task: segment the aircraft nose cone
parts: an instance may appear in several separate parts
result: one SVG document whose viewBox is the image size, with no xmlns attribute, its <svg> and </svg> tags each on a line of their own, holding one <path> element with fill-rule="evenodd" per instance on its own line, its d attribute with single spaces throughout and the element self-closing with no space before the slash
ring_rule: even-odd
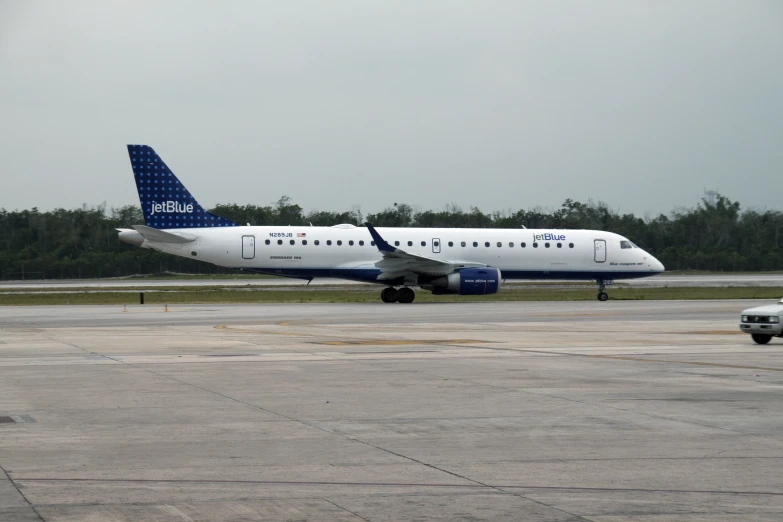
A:
<svg viewBox="0 0 783 522">
<path fill-rule="evenodd" d="M 664 266 L 660 261 L 653 257 L 652 256 L 650 264 L 652 269 L 652 270 L 656 272 L 661 273 L 665 271 L 665 267 Z"/>
</svg>

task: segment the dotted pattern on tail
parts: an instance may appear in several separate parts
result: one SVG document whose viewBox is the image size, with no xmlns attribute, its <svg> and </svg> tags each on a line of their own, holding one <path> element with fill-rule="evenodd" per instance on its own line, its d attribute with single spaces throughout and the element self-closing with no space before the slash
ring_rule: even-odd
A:
<svg viewBox="0 0 783 522">
<path fill-rule="evenodd" d="M 237 226 L 236 223 L 208 212 L 200 205 L 151 147 L 144 145 L 128 145 L 128 150 L 146 226 L 160 229 L 191 228 Z"/>
</svg>

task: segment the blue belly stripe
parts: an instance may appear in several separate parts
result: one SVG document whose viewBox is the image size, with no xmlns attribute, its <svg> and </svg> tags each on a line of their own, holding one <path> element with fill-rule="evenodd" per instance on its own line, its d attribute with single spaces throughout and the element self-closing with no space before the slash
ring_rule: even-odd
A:
<svg viewBox="0 0 783 522">
<path fill-rule="evenodd" d="M 362 282 L 374 283 L 387 285 L 392 284 L 402 284 L 403 278 L 392 280 L 376 280 L 381 273 L 380 269 L 301 268 L 289 269 L 233 267 L 237 269 L 257 273 L 303 279 L 324 278 L 336 278 Z M 657 274 L 653 271 L 608 271 L 604 272 L 584 271 L 507 270 L 502 272 L 503 280 L 545 280 L 588 281 L 601 279 L 608 280 L 617 280 L 642 278 Z"/>
</svg>

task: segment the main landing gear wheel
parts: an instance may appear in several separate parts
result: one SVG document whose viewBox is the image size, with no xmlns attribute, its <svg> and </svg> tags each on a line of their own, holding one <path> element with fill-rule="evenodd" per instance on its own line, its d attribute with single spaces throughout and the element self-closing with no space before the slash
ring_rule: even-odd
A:
<svg viewBox="0 0 783 522">
<path fill-rule="evenodd" d="M 407 287 L 402 287 L 397 292 L 397 296 L 398 302 L 403 303 L 412 303 L 415 298 L 415 293 L 412 289 Z"/>
<path fill-rule="evenodd" d="M 599 292 L 597 295 L 597 299 L 600 301 L 607 301 L 609 297 L 607 293 L 605 292 Z"/>
<path fill-rule="evenodd" d="M 398 298 L 398 292 L 395 288 L 391 287 L 386 287 L 381 293 L 381 298 L 384 303 L 392 303 L 397 302 Z"/>
<path fill-rule="evenodd" d="M 771 335 L 763 334 L 751 334 L 752 338 L 755 343 L 762 345 L 769 343 L 772 337 Z"/>
</svg>

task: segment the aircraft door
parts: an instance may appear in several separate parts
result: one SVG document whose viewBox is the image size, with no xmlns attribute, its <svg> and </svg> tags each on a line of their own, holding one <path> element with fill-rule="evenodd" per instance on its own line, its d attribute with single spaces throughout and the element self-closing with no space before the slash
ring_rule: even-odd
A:
<svg viewBox="0 0 783 522">
<path fill-rule="evenodd" d="M 440 239 L 438 238 L 433 238 L 432 241 L 432 252 L 435 253 L 440 253 L 441 249 L 440 244 Z"/>
<path fill-rule="evenodd" d="M 242 259 L 253 259 L 255 256 L 255 236 L 242 236 Z"/>
<path fill-rule="evenodd" d="M 594 240 L 594 261 L 598 263 L 606 262 L 606 240 Z"/>
</svg>

